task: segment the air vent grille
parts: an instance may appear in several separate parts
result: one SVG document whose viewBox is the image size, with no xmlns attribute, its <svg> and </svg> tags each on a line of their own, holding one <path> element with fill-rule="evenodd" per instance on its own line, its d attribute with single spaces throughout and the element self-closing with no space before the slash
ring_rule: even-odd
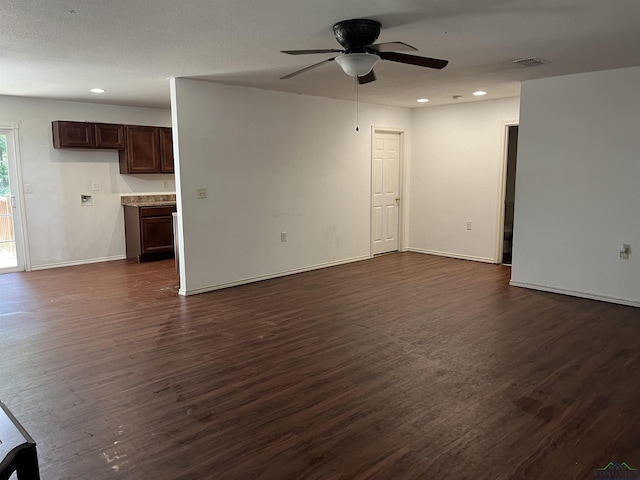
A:
<svg viewBox="0 0 640 480">
<path fill-rule="evenodd" d="M 539 57 L 527 57 L 529 58 L 525 58 L 514 60 L 513 63 L 519 65 L 526 67 L 529 67 L 541 65 L 549 63 L 550 62 Z"/>
</svg>

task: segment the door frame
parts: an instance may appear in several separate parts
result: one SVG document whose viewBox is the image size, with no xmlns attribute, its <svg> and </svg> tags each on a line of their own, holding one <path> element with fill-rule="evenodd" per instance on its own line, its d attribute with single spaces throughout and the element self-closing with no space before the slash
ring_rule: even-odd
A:
<svg viewBox="0 0 640 480">
<path fill-rule="evenodd" d="M 374 256 L 373 238 L 374 240 L 373 198 L 375 186 L 374 185 L 374 138 L 377 133 L 383 134 L 387 133 L 399 135 L 399 190 L 400 203 L 398 207 L 398 251 L 401 252 L 407 251 L 408 227 L 408 222 L 409 202 L 404 199 L 408 197 L 409 188 L 407 171 L 409 166 L 408 163 L 408 133 L 407 129 L 403 127 L 381 126 L 373 125 L 371 129 L 370 150 L 371 154 L 370 163 L 370 178 L 371 182 L 370 199 L 370 258 Z"/>
<path fill-rule="evenodd" d="M 494 256 L 494 263 L 501 264 L 502 262 L 504 243 L 504 231 L 505 209 L 504 203 L 506 195 L 507 165 L 509 138 L 509 127 L 514 126 L 519 126 L 520 122 L 517 118 L 512 120 L 504 120 L 502 123 L 502 153 L 499 168 L 500 176 L 498 186 L 498 203 L 496 211 L 497 215 L 496 222 L 497 226 Z"/>
<path fill-rule="evenodd" d="M 25 205 L 20 147 L 19 136 L 19 124 L 4 124 L 0 123 L 0 130 L 9 137 L 13 146 L 13 166 L 10 159 L 10 185 L 16 199 L 16 206 L 13 218 L 14 222 L 14 230 L 16 253 L 18 260 L 18 267 L 1 270 L 4 273 L 23 271 L 31 271 L 31 266 L 30 253 L 28 247 L 27 225 L 24 205 Z M 15 228 L 17 222 L 20 228 Z"/>
</svg>

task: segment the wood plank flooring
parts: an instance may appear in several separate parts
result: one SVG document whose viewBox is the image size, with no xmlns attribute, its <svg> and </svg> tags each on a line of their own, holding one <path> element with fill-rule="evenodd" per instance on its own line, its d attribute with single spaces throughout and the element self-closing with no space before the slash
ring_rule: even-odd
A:
<svg viewBox="0 0 640 480">
<path fill-rule="evenodd" d="M 623 461 L 640 468 L 640 313 L 639 309 L 509 287 L 509 267 L 407 253 L 402 253 L 186 298 L 178 296 L 172 260 L 135 265 L 124 261 L 0 276 L 0 396 L 37 441 L 43 480 L 164 479 L 277 479 L 339 480 L 354 479 L 587 479 L 610 461 Z"/>
</svg>

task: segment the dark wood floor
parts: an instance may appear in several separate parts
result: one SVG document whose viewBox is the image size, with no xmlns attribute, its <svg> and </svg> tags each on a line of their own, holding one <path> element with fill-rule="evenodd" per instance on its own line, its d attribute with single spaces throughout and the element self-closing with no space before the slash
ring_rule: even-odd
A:
<svg viewBox="0 0 640 480">
<path fill-rule="evenodd" d="M 638 309 L 508 287 L 509 267 L 403 253 L 186 298 L 177 296 L 177 280 L 171 261 L 137 264 L 118 262 L 0 276 L 0 396 L 37 440 L 43 480 L 162 479 L 320 479 L 587 479 L 610 461 L 625 461 L 633 467 L 640 467 L 640 313 Z"/>
</svg>

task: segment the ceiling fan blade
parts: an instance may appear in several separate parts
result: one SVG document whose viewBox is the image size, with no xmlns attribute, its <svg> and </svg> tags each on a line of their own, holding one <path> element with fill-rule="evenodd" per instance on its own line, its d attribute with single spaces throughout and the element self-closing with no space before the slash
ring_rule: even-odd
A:
<svg viewBox="0 0 640 480">
<path fill-rule="evenodd" d="M 376 77 L 373 70 L 371 70 L 368 74 L 361 76 L 357 77 L 359 85 L 363 85 L 369 83 L 370 83 L 376 80 Z"/>
<path fill-rule="evenodd" d="M 402 63 L 431 68 L 440 69 L 444 68 L 448 64 L 447 60 L 436 59 L 427 57 L 423 57 L 393 52 L 379 52 L 379 55 L 382 59 Z"/>
<path fill-rule="evenodd" d="M 383 43 L 372 44 L 369 48 L 378 52 L 385 52 L 408 51 L 417 51 L 416 48 L 403 42 L 387 42 Z"/>
<path fill-rule="evenodd" d="M 311 54 L 334 53 L 342 53 L 343 51 L 344 50 L 332 49 L 317 49 L 315 50 L 295 50 L 281 51 L 281 53 L 283 53 L 291 55 L 303 55 Z"/>
<path fill-rule="evenodd" d="M 329 58 L 317 63 L 296 71 L 287 75 L 280 77 L 281 80 L 288 79 L 315 68 L 323 64 L 333 61 L 335 58 L 336 57 L 330 58 Z"/>
</svg>

